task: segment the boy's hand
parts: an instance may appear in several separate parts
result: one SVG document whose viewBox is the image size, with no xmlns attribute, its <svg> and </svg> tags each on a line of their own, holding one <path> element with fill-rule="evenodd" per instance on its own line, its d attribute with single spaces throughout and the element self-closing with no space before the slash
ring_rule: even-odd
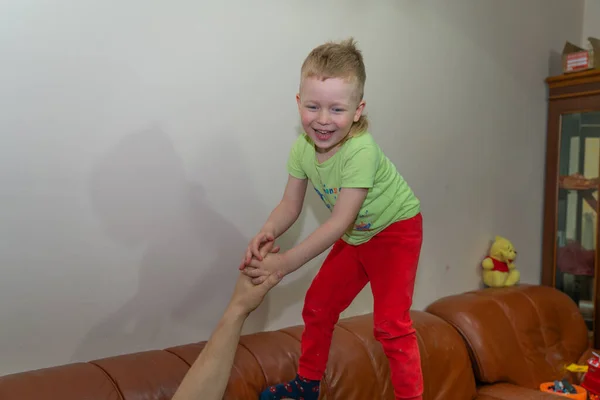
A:
<svg viewBox="0 0 600 400">
<path fill-rule="evenodd" d="M 287 275 L 286 265 L 287 261 L 285 255 L 275 254 L 271 254 L 262 260 L 261 262 L 255 258 L 252 259 L 248 266 L 242 269 L 242 273 L 252 278 L 252 283 L 257 284 L 255 285 L 261 284 L 267 280 L 270 275 L 276 274 L 282 277 Z"/>
<path fill-rule="evenodd" d="M 272 232 L 261 231 L 251 240 L 248 246 L 243 260 L 239 267 L 240 271 L 249 265 L 252 259 L 255 258 L 260 261 L 263 261 L 265 256 L 270 253 L 277 253 L 279 250 L 279 246 L 276 246 L 274 242 L 274 236 Z"/>
</svg>

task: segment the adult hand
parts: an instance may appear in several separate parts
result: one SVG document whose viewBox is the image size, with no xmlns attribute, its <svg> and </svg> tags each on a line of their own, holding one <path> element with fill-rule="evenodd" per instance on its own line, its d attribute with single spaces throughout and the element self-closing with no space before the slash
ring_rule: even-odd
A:
<svg viewBox="0 0 600 400">
<path fill-rule="evenodd" d="M 268 292 L 281 281 L 282 275 L 278 273 L 274 273 L 268 276 L 262 283 L 258 284 L 251 283 L 253 279 L 240 272 L 229 307 L 231 307 L 243 314 L 249 314 L 259 306 Z"/>
</svg>

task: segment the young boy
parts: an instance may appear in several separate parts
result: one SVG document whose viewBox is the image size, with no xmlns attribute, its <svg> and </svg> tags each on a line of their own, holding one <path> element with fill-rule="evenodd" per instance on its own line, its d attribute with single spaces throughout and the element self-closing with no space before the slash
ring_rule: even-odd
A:
<svg viewBox="0 0 600 400">
<path fill-rule="evenodd" d="M 267 388 L 259 399 L 272 400 L 284 398 L 314 400 L 318 399 L 320 381 L 325 372 L 334 327 L 340 315 L 369 281 L 374 297 L 374 335 L 381 344 L 389 361 L 396 399 L 422 399 L 423 385 L 418 345 L 409 312 L 411 306 L 416 272 L 422 243 L 422 220 L 419 201 L 392 163 L 384 154 L 367 131 L 368 123 L 363 111 L 365 104 L 363 97 L 366 74 L 362 55 L 351 38 L 340 43 L 326 43 L 314 49 L 302 64 L 300 90 L 296 97 L 304 132 L 292 147 L 287 166 L 289 176 L 283 197 L 258 234 L 251 240 L 240 268 L 258 284 L 276 270 L 286 276 L 334 245 L 307 292 L 302 314 L 305 325 L 301 346 L 302 352 L 296 379 Z M 297 219 L 302 209 L 309 180 L 332 215 L 305 240 L 287 252 L 262 257 L 259 251 L 264 244 L 271 242 L 288 230 Z"/>
</svg>

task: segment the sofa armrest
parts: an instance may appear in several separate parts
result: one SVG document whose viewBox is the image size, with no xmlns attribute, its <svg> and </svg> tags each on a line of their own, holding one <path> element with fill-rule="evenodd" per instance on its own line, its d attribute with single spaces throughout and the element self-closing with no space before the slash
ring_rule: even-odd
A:
<svg viewBox="0 0 600 400">
<path fill-rule="evenodd" d="M 425 310 L 447 321 L 461 334 L 470 351 L 477 380 L 485 385 L 503 382 L 531 389 L 538 389 L 541 383 L 569 377 L 566 366 L 577 361 L 588 347 L 587 328 L 582 316 L 574 302 L 562 292 L 548 286 L 520 285 L 515 287 L 484 289 L 443 298 L 436 301 Z"/>
</svg>

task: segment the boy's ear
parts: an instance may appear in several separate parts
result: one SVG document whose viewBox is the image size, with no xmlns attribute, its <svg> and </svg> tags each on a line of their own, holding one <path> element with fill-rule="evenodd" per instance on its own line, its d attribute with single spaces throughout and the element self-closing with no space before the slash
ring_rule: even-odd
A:
<svg viewBox="0 0 600 400">
<path fill-rule="evenodd" d="M 300 105 L 300 95 L 298 92 L 296 95 L 296 100 L 299 107 Z"/>
<path fill-rule="evenodd" d="M 362 99 L 358 106 L 354 116 L 354 122 L 358 122 L 363 112 L 365 105 L 366 107 L 366 102 L 363 100 Z"/>
</svg>

